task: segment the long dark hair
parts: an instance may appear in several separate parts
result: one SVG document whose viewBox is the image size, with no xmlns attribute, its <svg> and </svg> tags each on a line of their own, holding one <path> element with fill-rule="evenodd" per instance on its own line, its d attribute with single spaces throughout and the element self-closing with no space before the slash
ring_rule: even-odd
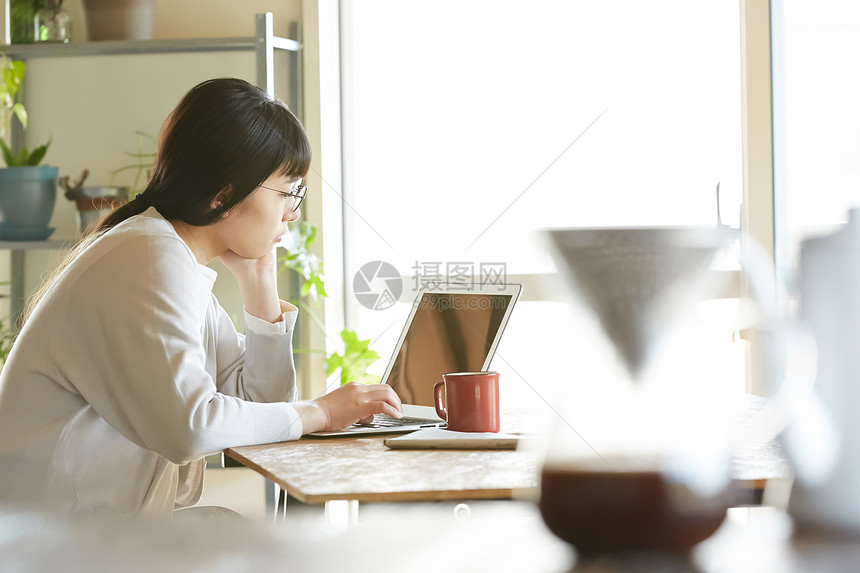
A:
<svg viewBox="0 0 860 573">
<path fill-rule="evenodd" d="M 167 119 L 160 135 L 155 169 L 144 191 L 105 217 L 96 229 L 79 242 L 56 270 L 49 275 L 28 303 L 23 315 L 24 322 L 65 267 L 94 241 L 117 224 L 154 206 L 165 219 L 181 221 L 194 226 L 210 225 L 237 205 L 275 172 L 291 177 L 305 177 L 310 169 L 311 147 L 303 127 L 283 102 L 270 96 L 263 90 L 243 80 L 232 78 L 221 78 L 205 81 L 190 89 Z M 219 207 L 212 208 L 215 197 L 219 197 Z"/>
<path fill-rule="evenodd" d="M 276 171 L 288 177 L 304 177 L 309 170 L 311 158 L 310 144 L 300 123 L 281 101 L 272 98 L 261 89 L 245 81 L 232 78 L 220 78 L 206 81 L 192 88 L 183 98 L 168 119 L 161 135 L 155 169 L 145 190 L 135 199 L 117 209 L 102 221 L 99 230 L 104 231 L 153 205 L 167 220 L 180 220 L 191 225 L 200 226 L 211 224 L 240 202 Z M 213 199 L 221 192 L 227 192 L 218 208 L 211 208 Z"/>
</svg>

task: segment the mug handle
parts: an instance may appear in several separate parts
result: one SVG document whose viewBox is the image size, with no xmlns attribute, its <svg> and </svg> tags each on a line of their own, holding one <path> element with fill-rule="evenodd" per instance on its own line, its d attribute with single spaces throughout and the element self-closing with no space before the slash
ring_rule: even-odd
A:
<svg viewBox="0 0 860 573">
<path fill-rule="evenodd" d="M 434 403 L 436 412 L 438 416 L 442 419 L 447 421 L 447 410 L 443 405 L 443 401 L 442 394 L 444 390 L 444 381 L 438 381 L 434 386 Z"/>
<path fill-rule="evenodd" d="M 741 252 L 741 262 L 754 301 L 758 304 L 760 316 L 756 322 L 773 333 L 772 347 L 766 358 L 770 362 L 781 365 L 782 375 L 775 385 L 765 405 L 740 428 L 730 434 L 730 443 L 735 449 L 751 443 L 764 443 L 780 437 L 799 478 L 811 482 L 823 480 L 835 465 L 838 453 L 839 433 L 834 423 L 827 414 L 815 390 L 818 366 L 817 346 L 810 330 L 797 321 L 784 318 L 788 313 L 775 302 L 778 298 L 786 301 L 785 286 L 773 277 L 773 264 L 755 241 L 750 241 L 747 250 Z M 774 349 L 781 349 L 780 356 L 773 355 Z"/>
</svg>

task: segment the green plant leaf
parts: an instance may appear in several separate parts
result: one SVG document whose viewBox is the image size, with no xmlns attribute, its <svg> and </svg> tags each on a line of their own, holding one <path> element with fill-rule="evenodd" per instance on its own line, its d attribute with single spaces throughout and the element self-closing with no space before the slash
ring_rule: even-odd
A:
<svg viewBox="0 0 860 573">
<path fill-rule="evenodd" d="M 381 380 L 381 376 L 365 373 L 354 376 L 354 381 L 364 384 L 378 384 Z"/>
<path fill-rule="evenodd" d="M 20 86 L 23 80 L 25 74 L 26 66 L 25 62 L 18 60 L 13 60 L 11 63 L 13 74 L 13 82 L 16 88 Z"/>
<path fill-rule="evenodd" d="M 303 222 L 307 225 L 306 234 L 305 246 L 308 247 L 314 242 L 317 234 L 317 226 Z"/>
<path fill-rule="evenodd" d="M 283 239 L 283 245 L 286 250 L 286 254 L 280 257 L 281 269 L 290 269 L 299 274 L 305 280 L 301 290 L 302 296 L 310 296 L 315 302 L 328 296 L 325 290 L 322 263 L 318 257 L 309 251 L 309 247 L 316 238 L 317 230 L 315 225 L 302 221 L 290 226 L 288 232 Z"/>
<path fill-rule="evenodd" d="M 341 338 L 345 345 L 343 354 L 333 353 L 327 360 L 327 375 L 331 375 L 340 369 L 340 381 L 341 385 L 354 381 L 367 384 L 377 383 L 381 380 L 379 376 L 368 374 L 365 370 L 381 358 L 375 350 L 369 349 L 370 340 L 360 340 L 355 332 L 345 328 L 341 333 Z"/>
<path fill-rule="evenodd" d="M 328 296 L 325 290 L 324 280 L 322 276 L 317 274 L 312 273 L 305 281 L 302 286 L 301 293 L 303 297 L 311 294 L 313 299 L 317 300 L 321 298 L 325 298 Z"/>
<path fill-rule="evenodd" d="M 0 151 L 2 151 L 3 159 L 7 166 L 14 166 L 14 155 L 11 149 L 8 145 L 4 140 L 0 139 Z"/>
<path fill-rule="evenodd" d="M 309 251 L 309 247 L 317 237 L 317 227 L 304 221 L 291 225 L 288 232 L 282 240 L 287 253 L 279 258 L 280 268 L 292 270 L 302 277 L 304 281 L 301 288 L 301 297 L 310 297 L 316 302 L 328 296 L 325 289 L 325 280 L 323 274 L 322 263 L 318 257 Z M 326 358 L 326 371 L 328 377 L 340 370 L 340 384 L 344 385 L 352 381 L 368 384 L 378 383 L 381 377 L 367 373 L 367 369 L 380 359 L 380 355 L 374 350 L 369 349 L 370 340 L 360 340 L 355 332 L 345 328 L 340 335 L 344 345 L 343 355 L 335 351 Z M 304 301 L 294 301 L 295 305 L 310 313 L 311 317 L 320 329 L 325 331 L 323 323 Z M 314 352 L 312 349 L 304 352 Z"/>
<path fill-rule="evenodd" d="M 12 68 L 11 64 L 3 67 L 2 73 L 3 79 L 3 87 L 4 93 L 10 96 L 14 96 L 14 92 L 17 88 L 15 81 L 14 69 Z"/>
<path fill-rule="evenodd" d="M 44 157 L 51 142 L 37 148 L 30 152 L 27 148 L 23 146 L 19 149 L 17 154 L 13 153 L 10 147 L 0 138 L 0 150 L 6 165 L 10 167 L 25 166 L 35 166 L 39 165 Z"/>
<path fill-rule="evenodd" d="M 27 125 L 28 117 L 26 110 L 23 104 L 19 102 L 20 103 L 15 103 L 12 107 L 12 112 L 18 119 L 22 126 L 26 129 Z"/>
<path fill-rule="evenodd" d="M 0 105 L 3 109 L 2 120 L 2 125 L 0 125 L 0 132 L 4 133 L 8 130 L 10 121 L 13 114 L 18 117 L 25 129 L 27 126 L 27 119 L 26 112 L 22 103 L 16 101 L 24 74 L 25 68 L 24 62 L 11 60 L 0 52 L 0 66 L 2 66 L 2 82 L 0 82 Z"/>
<path fill-rule="evenodd" d="M 145 141 L 149 141 L 151 146 L 155 147 L 155 139 L 150 135 L 140 131 L 134 131 L 137 136 L 137 151 L 124 151 L 123 154 L 135 160 L 135 163 L 124 165 L 110 171 L 110 179 L 109 184 L 114 185 L 115 178 L 118 174 L 129 171 L 134 171 L 134 180 L 129 187 L 129 196 L 133 196 L 142 191 L 149 178 L 150 173 L 154 170 L 157 153 L 154 151 L 144 151 L 143 146 Z"/>
<path fill-rule="evenodd" d="M 328 356 L 326 361 L 327 367 L 327 375 L 330 375 L 337 371 L 343 364 L 343 356 L 337 353 L 333 353 Z"/>
<path fill-rule="evenodd" d="M 14 166 L 23 166 L 27 165 L 27 160 L 29 156 L 29 151 L 24 145 L 18 150 L 18 154 L 14 158 Z"/>
<path fill-rule="evenodd" d="M 3 80 L 5 85 L 5 89 L 10 98 L 14 98 L 20 86 L 20 78 L 16 74 L 13 63 L 3 69 Z"/>
<path fill-rule="evenodd" d="M 33 150 L 28 159 L 26 165 L 36 166 L 40 164 L 46 153 L 51 141 Z"/>
</svg>

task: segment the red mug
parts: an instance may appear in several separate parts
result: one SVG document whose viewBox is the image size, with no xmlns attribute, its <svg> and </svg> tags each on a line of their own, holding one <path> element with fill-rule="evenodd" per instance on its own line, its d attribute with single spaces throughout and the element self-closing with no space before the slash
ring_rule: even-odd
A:
<svg viewBox="0 0 860 573">
<path fill-rule="evenodd" d="M 452 431 L 475 432 L 499 432 L 500 426 L 499 403 L 499 372 L 463 372 L 443 374 L 443 381 L 437 382 L 434 387 L 435 407 L 437 415 L 448 422 L 447 428 Z M 443 406 L 443 389 L 448 407 Z"/>
</svg>

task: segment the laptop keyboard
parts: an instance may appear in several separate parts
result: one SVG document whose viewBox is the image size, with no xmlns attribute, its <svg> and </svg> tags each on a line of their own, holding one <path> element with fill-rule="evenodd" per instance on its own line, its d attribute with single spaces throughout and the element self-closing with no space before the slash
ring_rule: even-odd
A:
<svg viewBox="0 0 860 573">
<path fill-rule="evenodd" d="M 398 419 L 392 417 L 384 414 L 375 414 L 372 423 L 356 423 L 355 426 L 364 427 L 380 428 L 389 427 L 396 427 L 406 425 L 421 425 L 436 426 L 439 424 L 432 420 L 424 418 L 405 417 Z"/>
</svg>

